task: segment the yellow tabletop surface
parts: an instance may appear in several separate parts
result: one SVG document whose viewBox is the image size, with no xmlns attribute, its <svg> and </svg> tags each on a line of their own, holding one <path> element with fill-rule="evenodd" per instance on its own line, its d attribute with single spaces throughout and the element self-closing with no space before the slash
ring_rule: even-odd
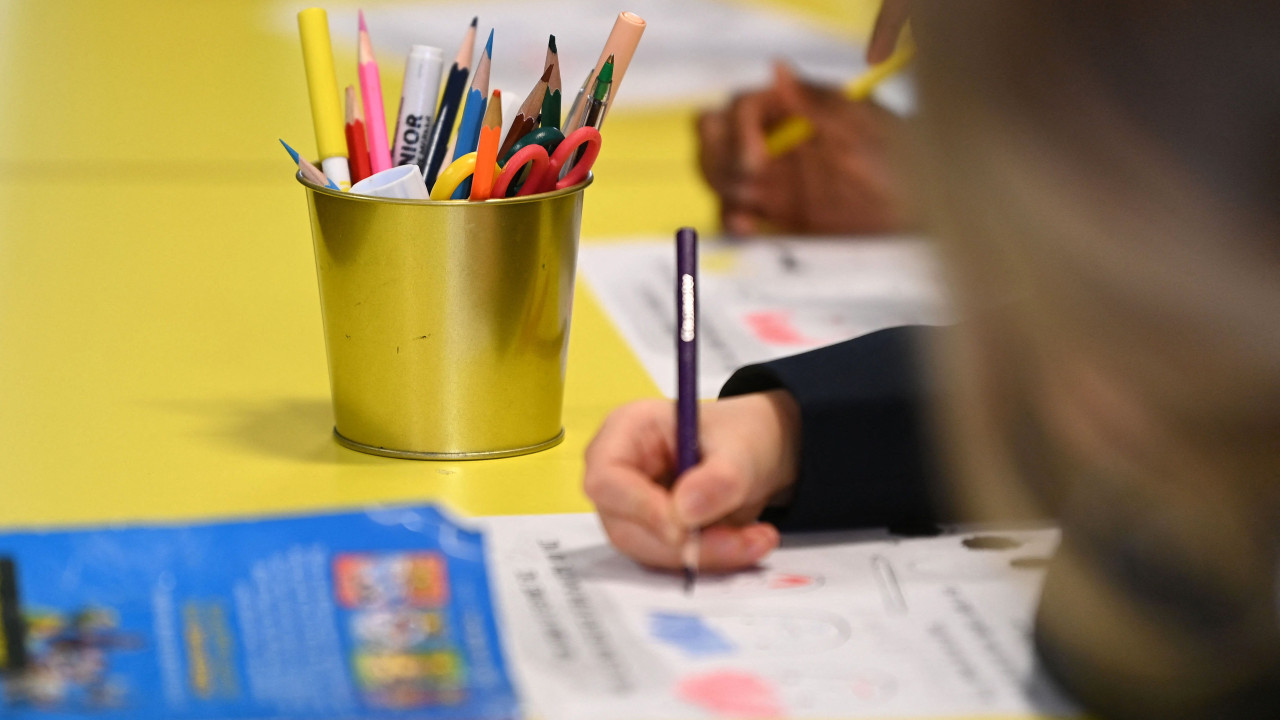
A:
<svg viewBox="0 0 1280 720">
<path fill-rule="evenodd" d="M 296 138 L 309 150 L 313 141 L 298 39 L 264 29 L 264 14 L 288 5 L 232 0 L 213 2 L 12 0 L 0 12 L 4 66 L 0 111 L 0 525 L 19 526 L 244 516 L 435 500 L 465 515 L 589 511 L 580 487 L 583 448 L 611 407 L 658 391 L 585 286 L 578 282 L 568 360 L 564 444 L 531 456 L 486 461 L 434 462 L 386 459 L 348 450 L 336 445 L 305 197 L 276 138 Z M 681 224 L 715 228 L 715 206 L 694 168 L 693 108 L 629 109 L 622 102 L 608 120 L 607 145 L 586 198 L 582 242 L 636 234 L 668 234 Z M 844 24 L 851 37 L 864 34 L 874 12 L 874 1 L 796 0 L 775 5 Z M 354 82 L 354 57 L 338 52 L 340 82 Z M 385 62 L 384 83 L 399 89 L 399 62 Z M 370 0 L 363 7 L 371 16 L 384 4 Z M 385 93 L 390 115 L 399 93 Z"/>
</svg>

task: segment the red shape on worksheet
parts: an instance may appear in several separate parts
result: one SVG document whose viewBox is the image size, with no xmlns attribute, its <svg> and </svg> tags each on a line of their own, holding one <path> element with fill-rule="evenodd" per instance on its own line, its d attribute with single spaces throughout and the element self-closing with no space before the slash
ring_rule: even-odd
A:
<svg viewBox="0 0 1280 720">
<path fill-rule="evenodd" d="M 761 341 L 775 345 L 785 345 L 808 346 L 816 344 L 816 341 L 804 335 L 791 322 L 789 312 L 780 310 L 774 311 L 762 311 L 749 313 L 744 316 L 744 321 Z"/>
<path fill-rule="evenodd" d="M 813 584 L 814 580 L 811 576 L 794 574 L 780 574 L 771 579 L 769 586 L 772 589 L 790 589 L 809 586 Z"/>
<path fill-rule="evenodd" d="M 710 672 L 688 677 L 678 685 L 677 694 L 681 699 L 718 715 L 736 718 L 780 718 L 784 712 L 771 683 L 756 675 L 739 671 L 724 670 Z"/>
</svg>

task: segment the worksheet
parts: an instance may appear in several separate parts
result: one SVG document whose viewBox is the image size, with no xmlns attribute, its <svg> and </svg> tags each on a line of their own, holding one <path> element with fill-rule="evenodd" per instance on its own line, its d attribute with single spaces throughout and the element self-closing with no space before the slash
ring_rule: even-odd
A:
<svg viewBox="0 0 1280 720">
<path fill-rule="evenodd" d="M 911 324 L 943 324 L 951 321 L 931 246 L 922 240 L 903 238 L 863 239 L 814 239 L 774 238 L 745 241 L 703 240 L 699 246 L 699 395 L 713 399 L 733 372 L 744 365 L 787 356 L 889 327 Z M 675 397 L 675 254 L 673 238 L 642 238 L 582 246 L 579 265 L 587 282 L 665 396 Z"/>
<path fill-rule="evenodd" d="M 936 537 L 903 539 L 880 531 L 792 536 L 756 570 L 699 578 L 691 594 L 685 594 L 680 574 L 644 570 L 612 549 L 593 515 L 489 517 L 483 524 L 504 639 L 530 717 L 593 720 L 652 720 L 734 717 L 844 718 L 1049 717 L 1077 715 L 1073 707 L 1036 668 L 1029 633 L 1045 562 L 1057 545 L 1054 529 L 952 530 Z"/>
</svg>

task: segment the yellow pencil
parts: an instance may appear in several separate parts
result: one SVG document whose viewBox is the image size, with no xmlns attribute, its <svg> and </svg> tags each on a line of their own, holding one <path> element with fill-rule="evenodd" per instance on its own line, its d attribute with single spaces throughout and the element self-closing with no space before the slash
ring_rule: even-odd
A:
<svg viewBox="0 0 1280 720">
<path fill-rule="evenodd" d="M 914 54 L 914 50 L 911 44 L 904 40 L 896 52 L 883 62 L 872 67 L 845 86 L 844 94 L 850 101 L 859 102 L 867 100 L 876 87 L 883 81 L 898 72 L 909 63 Z M 766 139 L 766 149 L 771 157 L 786 154 L 810 138 L 814 130 L 812 123 L 806 118 L 799 116 L 791 116 L 771 130 Z"/>
</svg>

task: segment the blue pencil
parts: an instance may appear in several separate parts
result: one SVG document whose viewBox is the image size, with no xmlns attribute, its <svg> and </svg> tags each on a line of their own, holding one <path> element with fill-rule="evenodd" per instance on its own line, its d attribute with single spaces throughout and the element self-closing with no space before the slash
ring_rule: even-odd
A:
<svg viewBox="0 0 1280 720">
<path fill-rule="evenodd" d="M 494 34 L 491 30 L 484 52 L 477 65 L 458 129 L 453 160 L 477 150 L 480 130 L 487 107 L 493 39 Z M 470 178 L 459 185 L 451 199 L 465 199 L 470 196 L 471 182 Z"/>
<path fill-rule="evenodd" d="M 334 190 L 341 190 L 336 184 L 311 163 L 301 157 L 299 153 L 281 139 L 279 140 L 297 165 L 303 177 L 314 184 L 321 185 Z"/>
</svg>

